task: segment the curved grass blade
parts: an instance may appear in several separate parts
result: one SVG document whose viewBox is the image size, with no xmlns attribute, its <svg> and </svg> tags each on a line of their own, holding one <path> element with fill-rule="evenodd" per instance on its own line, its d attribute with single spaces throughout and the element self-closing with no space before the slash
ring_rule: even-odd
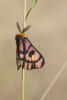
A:
<svg viewBox="0 0 67 100">
<path fill-rule="evenodd" d="M 33 0 L 28 11 L 26 17 L 26 21 L 32 9 L 33 7 L 34 9 L 35 4 L 36 6 L 37 0 Z"/>
</svg>

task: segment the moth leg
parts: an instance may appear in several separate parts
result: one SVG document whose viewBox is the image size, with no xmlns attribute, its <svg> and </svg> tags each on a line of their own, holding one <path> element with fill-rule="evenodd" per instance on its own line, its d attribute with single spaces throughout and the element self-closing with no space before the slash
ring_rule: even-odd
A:
<svg viewBox="0 0 67 100">
<path fill-rule="evenodd" d="M 20 60 L 17 60 L 17 69 L 18 71 L 21 66 Z"/>
<path fill-rule="evenodd" d="M 18 71 L 21 66 L 20 64 L 18 67 L 17 65 L 17 69 Z"/>
</svg>

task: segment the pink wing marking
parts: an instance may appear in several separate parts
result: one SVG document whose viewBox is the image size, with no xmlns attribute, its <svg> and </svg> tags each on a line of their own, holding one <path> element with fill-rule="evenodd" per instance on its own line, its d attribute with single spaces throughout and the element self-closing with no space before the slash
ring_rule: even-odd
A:
<svg viewBox="0 0 67 100">
<path fill-rule="evenodd" d="M 20 58 L 23 58 L 24 56 L 21 52 L 20 54 Z"/>
<path fill-rule="evenodd" d="M 36 68 L 40 68 L 43 61 L 43 59 L 40 59 L 39 61 L 35 63 L 36 67 Z"/>
<path fill-rule="evenodd" d="M 30 42 L 29 41 L 25 39 L 25 43 L 26 49 L 27 51 L 30 45 Z"/>
<path fill-rule="evenodd" d="M 26 56 L 26 60 L 32 61 L 30 60 L 32 60 L 30 56 L 29 58 L 29 53 L 27 53 Z"/>
<path fill-rule="evenodd" d="M 23 43 L 21 43 L 19 48 L 22 53 L 23 51 Z"/>
<path fill-rule="evenodd" d="M 33 50 L 35 51 L 34 55 L 34 59 L 35 61 L 39 59 L 40 55 L 36 50 L 34 47 L 30 47 L 30 48 L 27 54 L 26 55 L 28 58 L 29 59 L 32 57 L 29 57 L 29 53 Z"/>
<path fill-rule="evenodd" d="M 40 56 L 40 55 L 35 49 L 34 58 L 36 60 L 38 60 Z"/>
</svg>

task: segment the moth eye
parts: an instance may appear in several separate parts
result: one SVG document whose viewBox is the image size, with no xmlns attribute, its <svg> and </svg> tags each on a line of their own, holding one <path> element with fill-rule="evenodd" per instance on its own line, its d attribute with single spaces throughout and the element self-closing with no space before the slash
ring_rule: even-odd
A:
<svg viewBox="0 0 67 100">
<path fill-rule="evenodd" d="M 29 57 L 33 57 L 31 56 L 34 55 L 35 51 L 33 50 L 29 52 Z"/>
</svg>

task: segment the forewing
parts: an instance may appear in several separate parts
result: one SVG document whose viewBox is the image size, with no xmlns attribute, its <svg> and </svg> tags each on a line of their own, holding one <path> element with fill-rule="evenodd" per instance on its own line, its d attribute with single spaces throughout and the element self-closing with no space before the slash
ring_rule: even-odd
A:
<svg viewBox="0 0 67 100">
<path fill-rule="evenodd" d="M 33 69 L 37 69 L 41 68 L 44 64 L 44 62 L 45 62 L 43 57 L 40 53 L 31 43 L 28 39 L 29 38 L 24 37 L 22 40 L 21 38 L 19 42 L 16 42 L 16 55 L 17 69 L 19 69 L 21 67 L 29 70 Z"/>
<path fill-rule="evenodd" d="M 43 57 L 40 53 L 31 43 L 28 39 L 29 38 L 25 38 L 25 42 L 26 52 L 25 59 L 26 57 L 25 64 L 25 68 L 30 69 L 38 69 L 42 67 L 43 67 L 44 63 L 45 62 Z"/>
<path fill-rule="evenodd" d="M 24 54 L 22 53 L 23 51 L 23 43 L 21 39 L 20 41 L 16 42 L 16 57 L 17 69 L 19 69 L 22 65 L 23 67 L 23 60 L 20 60 L 24 58 Z"/>
</svg>

